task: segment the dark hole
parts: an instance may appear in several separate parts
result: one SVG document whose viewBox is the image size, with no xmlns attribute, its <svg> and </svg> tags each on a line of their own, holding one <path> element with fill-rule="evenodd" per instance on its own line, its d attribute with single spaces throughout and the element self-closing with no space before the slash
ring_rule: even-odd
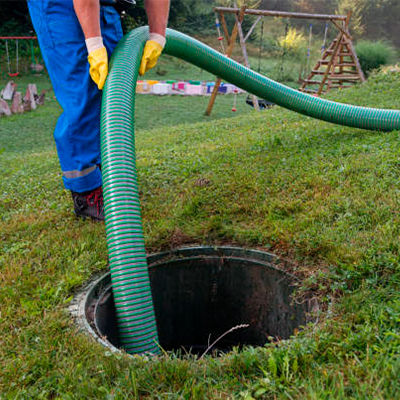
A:
<svg viewBox="0 0 400 400">
<path fill-rule="evenodd" d="M 296 281 L 294 277 L 274 267 L 278 259 L 267 253 L 229 248 L 208 248 L 202 256 L 197 248 L 167 253 L 149 258 L 149 269 L 160 343 L 165 350 L 182 350 L 198 354 L 203 353 L 210 343 L 226 332 L 233 329 L 214 346 L 212 350 L 229 351 L 233 347 L 246 345 L 261 346 L 268 342 L 269 338 L 286 339 L 298 328 L 306 323 L 307 305 L 293 303 L 291 296 Z M 117 323 L 111 289 L 106 279 L 91 304 L 93 311 L 93 321 L 101 337 L 105 336 L 112 345 L 118 347 Z M 235 328 L 246 323 L 249 327 Z"/>
</svg>

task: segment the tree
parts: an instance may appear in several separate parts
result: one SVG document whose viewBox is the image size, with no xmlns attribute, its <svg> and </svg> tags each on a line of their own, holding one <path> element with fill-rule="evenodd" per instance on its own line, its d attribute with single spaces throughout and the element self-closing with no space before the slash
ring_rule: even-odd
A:
<svg viewBox="0 0 400 400">
<path fill-rule="evenodd" d="M 336 13 L 345 15 L 349 12 L 351 12 L 351 30 L 356 36 L 360 36 L 364 33 L 365 29 L 365 22 L 362 17 L 366 9 L 368 0 L 339 0 L 337 11 Z"/>
<path fill-rule="evenodd" d="M 397 0 L 339 0 L 338 7 L 338 12 L 343 13 L 347 12 L 348 10 L 352 11 L 351 26 L 352 31 L 359 37 L 374 39 L 380 39 L 385 38 L 398 46 L 400 45 L 400 38 L 398 34 L 400 27 L 400 2 Z"/>
<path fill-rule="evenodd" d="M 246 8 L 251 8 L 256 9 L 260 6 L 261 2 L 261 0 L 217 0 L 216 3 L 221 6 L 228 7 L 241 7 L 246 4 Z"/>
<path fill-rule="evenodd" d="M 31 23 L 27 6 L 26 1 L 22 0 L 18 0 L 16 1 L 1 1 L 0 12 L 0 19 L 2 23 L 0 25 L 0 36 L 7 36 L 28 35 L 34 30 Z"/>
<path fill-rule="evenodd" d="M 296 11 L 307 13 L 318 14 L 333 14 L 337 6 L 338 0 L 327 1 L 315 0 L 296 0 L 294 4 Z"/>
</svg>

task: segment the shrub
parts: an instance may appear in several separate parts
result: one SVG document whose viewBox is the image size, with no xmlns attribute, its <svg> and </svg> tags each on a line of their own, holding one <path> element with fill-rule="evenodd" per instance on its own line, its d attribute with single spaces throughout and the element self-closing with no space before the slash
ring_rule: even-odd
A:
<svg viewBox="0 0 400 400">
<path fill-rule="evenodd" d="M 389 64 L 394 59 L 395 55 L 395 51 L 393 47 L 386 42 L 382 41 L 368 41 L 364 40 L 359 42 L 356 46 L 356 52 L 360 62 L 362 69 L 366 75 L 371 71 L 378 68 L 383 65 Z"/>
<path fill-rule="evenodd" d="M 280 46 L 281 47 L 287 51 L 291 52 L 295 52 L 299 49 L 304 46 L 305 40 L 303 34 L 299 32 L 294 28 L 290 27 L 286 35 L 279 38 L 278 42 Z"/>
</svg>

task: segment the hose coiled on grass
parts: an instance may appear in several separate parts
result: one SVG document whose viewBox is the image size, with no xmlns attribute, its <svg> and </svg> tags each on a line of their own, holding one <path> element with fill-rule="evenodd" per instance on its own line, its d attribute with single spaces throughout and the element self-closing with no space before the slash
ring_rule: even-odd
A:
<svg viewBox="0 0 400 400">
<path fill-rule="evenodd" d="M 135 91 L 141 57 L 144 45 L 149 36 L 147 26 L 134 30 L 122 39 L 112 57 L 109 75 L 105 86 L 102 105 L 101 128 L 101 148 L 106 230 L 111 276 L 121 344 L 128 353 L 159 353 L 157 330 L 147 267 L 142 224 L 136 166 L 134 128 Z M 384 110 L 347 105 L 314 97 L 287 87 L 269 79 L 237 63 L 198 41 L 176 31 L 167 29 L 167 41 L 164 53 L 180 58 L 212 73 L 255 95 L 294 111 L 333 123 L 366 129 L 388 131 L 400 129 L 400 112 L 396 110 Z"/>
</svg>

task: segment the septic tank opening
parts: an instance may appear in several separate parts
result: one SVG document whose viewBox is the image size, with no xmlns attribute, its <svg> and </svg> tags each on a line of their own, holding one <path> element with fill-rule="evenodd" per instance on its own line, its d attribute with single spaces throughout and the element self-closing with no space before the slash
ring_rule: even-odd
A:
<svg viewBox="0 0 400 400">
<path fill-rule="evenodd" d="M 227 247 L 196 247 L 176 250 L 147 257 L 160 343 L 164 350 L 182 350 L 201 355 L 212 342 L 222 334 L 239 325 L 248 324 L 246 328 L 235 329 L 224 337 L 214 346 L 213 350 L 228 351 L 234 347 L 246 345 L 261 346 L 268 342 L 269 337 L 286 339 L 298 328 L 307 323 L 308 304 L 294 304 L 291 296 L 298 279 L 278 268 L 282 264 L 276 256 L 264 252 Z M 110 280 L 110 274 L 106 274 L 88 288 L 81 307 L 87 329 L 105 345 L 111 348 L 119 348 L 116 318 Z"/>
</svg>

